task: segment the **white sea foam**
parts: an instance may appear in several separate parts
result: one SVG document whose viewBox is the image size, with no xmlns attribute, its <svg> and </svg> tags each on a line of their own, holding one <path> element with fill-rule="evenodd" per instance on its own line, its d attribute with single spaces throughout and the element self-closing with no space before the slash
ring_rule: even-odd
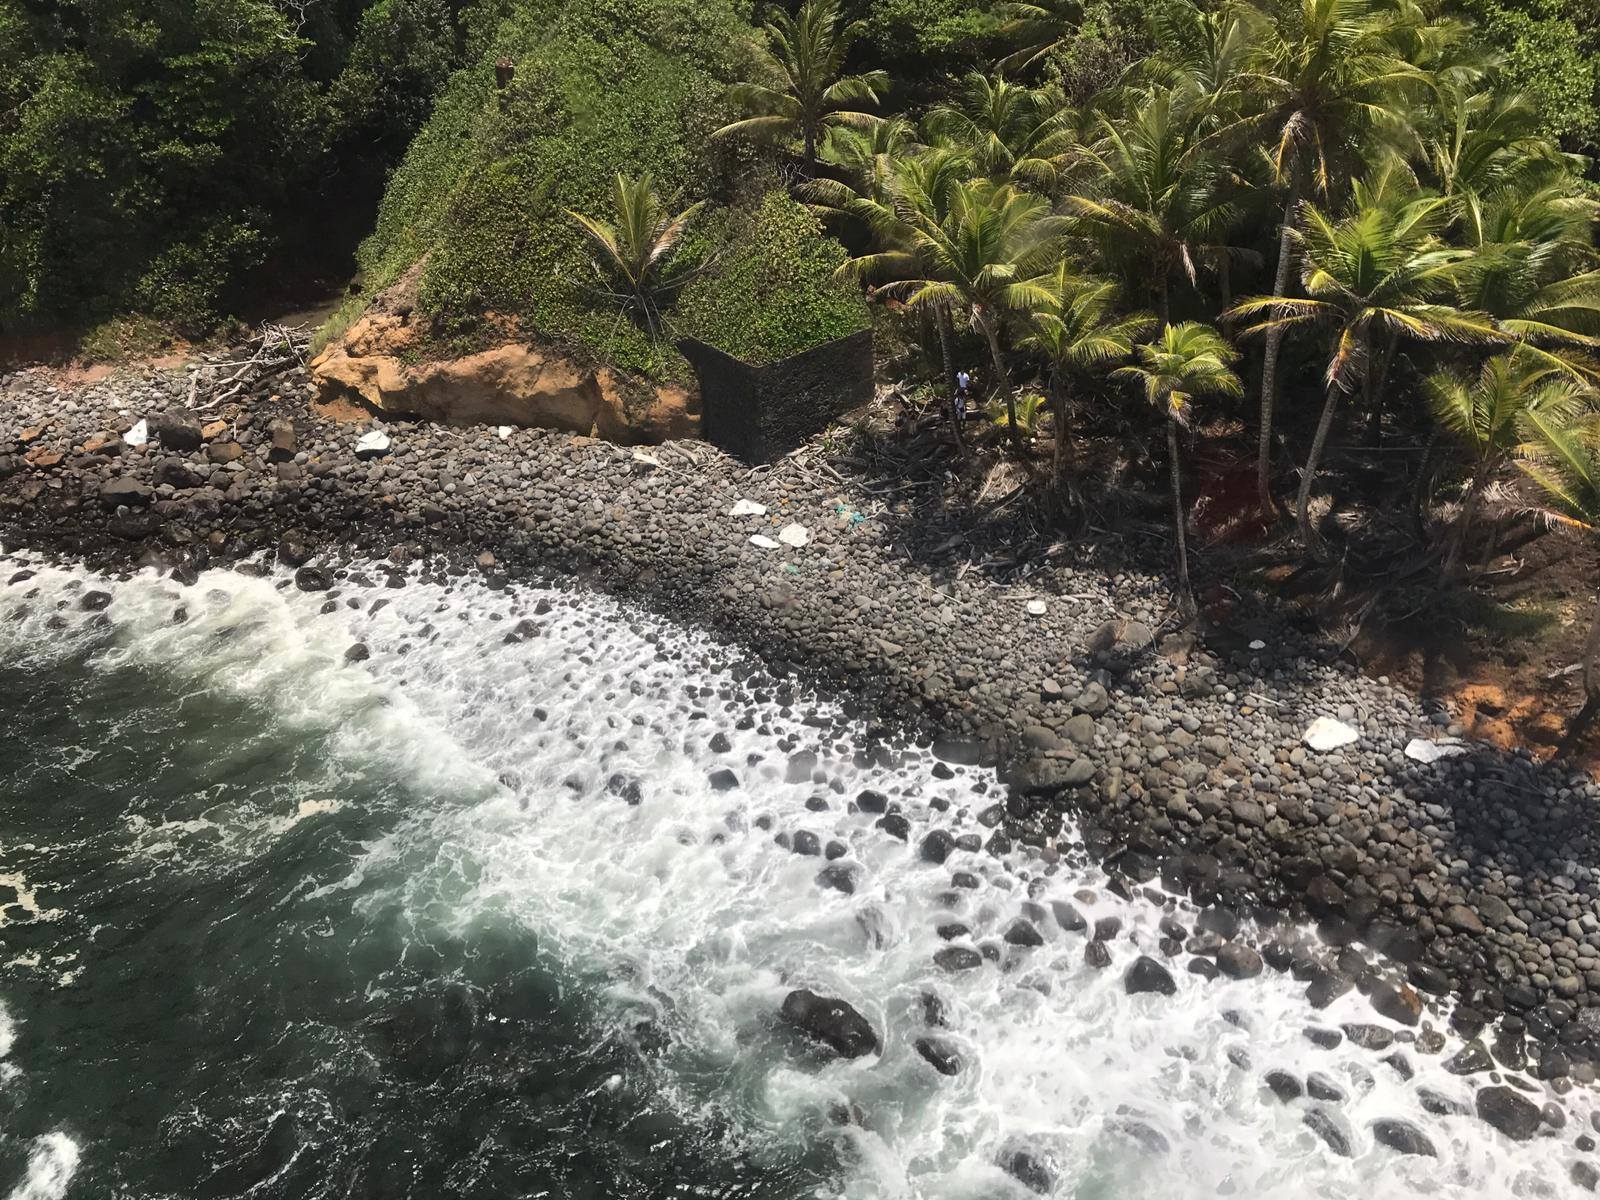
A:
<svg viewBox="0 0 1600 1200">
<path fill-rule="evenodd" d="M 117 655 L 195 672 L 195 679 L 270 703 L 276 717 L 339 730 L 343 770 L 394 762 L 454 801 L 413 816 L 354 869 L 364 879 L 387 877 L 405 863 L 404 900 L 414 920 L 466 937 L 495 920 L 524 924 L 576 982 L 592 981 L 602 1017 L 628 1029 L 647 1019 L 672 1036 L 657 1086 L 671 1103 L 729 1113 L 751 1149 L 836 1139 L 846 1151 L 845 1196 L 970 1200 L 1026 1193 L 995 1165 L 1007 1147 L 1024 1146 L 1051 1168 L 1059 1197 L 1168 1199 L 1218 1195 L 1267 1198 L 1532 1197 L 1571 1195 L 1572 1140 L 1594 1107 L 1589 1094 L 1569 1095 L 1568 1132 L 1517 1145 L 1470 1116 L 1434 1116 L 1418 1100 L 1423 1086 L 1469 1105 L 1482 1076 L 1460 1080 L 1405 1045 L 1414 1080 L 1349 1042 L 1324 1050 L 1303 1036 L 1306 1027 L 1380 1021 L 1354 992 L 1315 1013 L 1288 976 L 1207 983 L 1171 960 L 1176 996 L 1126 996 L 1122 973 L 1138 952 L 1159 956 L 1158 907 L 1116 899 L 1093 868 L 1043 873 L 1041 863 L 957 851 L 943 868 L 920 862 L 914 840 L 931 825 L 976 832 L 973 815 L 999 796 L 991 774 L 966 768 L 941 781 L 929 756 L 912 750 L 895 768 L 861 767 L 795 712 L 752 702 L 708 643 L 602 599 L 553 596 L 554 610 L 535 614 L 536 593 L 496 594 L 475 583 L 340 592 L 362 603 L 321 614 L 325 598 L 222 574 L 184 592 L 146 576 L 116 588 Z M 1055 899 L 1124 923 L 1105 972 L 1083 963 L 1083 937 L 1041 922 L 1046 944 L 953 977 L 934 968 L 938 921 L 958 920 L 992 945 L 1029 897 L 1047 909 Z M 800 985 L 850 1000 L 881 1034 L 883 1054 L 821 1066 L 798 1057 L 772 1024 L 786 991 Z M 773 839 L 800 829 L 843 843 L 864 874 L 854 896 L 817 887 L 820 859 L 792 854 Z M 943 996 L 966 1068 L 952 1079 L 937 1075 L 915 1050 L 927 991 Z M 1277 1102 L 1260 1084 L 1270 1068 L 1325 1075 L 1347 1095 L 1343 1103 Z M 866 786 L 886 792 L 913 821 L 913 846 L 897 842 L 846 803 Z M 1415 1123 L 1438 1156 L 1404 1157 L 1375 1142 L 1371 1122 L 1392 1117 Z M 1304 1122 L 1312 1108 L 1324 1108 L 1349 1138 L 1351 1157 L 1336 1155 Z M 786 781 L 790 752 L 815 751 L 823 783 Z M 221 628 L 237 628 L 225 666 L 196 664 Z M 258 819 L 274 833 L 323 815 L 294 806 Z M 615 775 L 640 781 L 643 803 L 630 806 L 609 784 Z M 952 871 L 968 871 L 980 883 L 948 908 Z M 736 790 L 716 792 L 707 776 L 725 766 L 740 777 Z M 342 651 L 356 639 L 371 647 L 370 661 L 347 666 Z M 171 624 L 174 598 L 189 603 L 190 622 Z M 708 743 L 720 731 L 732 745 L 720 755 Z M 506 641 L 522 619 L 538 632 Z"/>
<path fill-rule="evenodd" d="M 74 1140 L 63 1133 L 53 1132 L 35 1139 L 28 1161 L 25 1178 L 9 1193 L 9 1200 L 64 1200 L 80 1159 L 80 1148 Z"/>
</svg>

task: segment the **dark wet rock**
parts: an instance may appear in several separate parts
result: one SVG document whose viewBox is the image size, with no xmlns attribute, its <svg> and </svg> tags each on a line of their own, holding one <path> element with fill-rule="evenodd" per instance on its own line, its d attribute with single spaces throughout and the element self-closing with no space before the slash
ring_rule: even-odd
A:
<svg viewBox="0 0 1600 1200">
<path fill-rule="evenodd" d="M 942 939 L 948 941 L 961 939 L 970 936 L 971 930 L 968 925 L 958 922 L 941 923 L 936 926 L 936 933 Z"/>
<path fill-rule="evenodd" d="M 1373 991 L 1370 997 L 1373 1007 L 1382 1015 L 1398 1023 L 1409 1025 L 1416 1025 L 1421 1015 L 1421 1000 L 1415 991 L 1404 983 L 1384 984 Z"/>
<path fill-rule="evenodd" d="M 732 744 L 726 733 L 718 730 L 709 740 L 708 747 L 712 753 L 723 754 L 731 752 Z"/>
<path fill-rule="evenodd" d="M 1403 1154 L 1436 1157 L 1436 1151 L 1430 1139 L 1413 1123 L 1399 1118 L 1384 1118 L 1372 1121 L 1371 1128 L 1376 1141 Z"/>
<path fill-rule="evenodd" d="M 1455 1075 L 1469 1075 L 1492 1070 L 1494 1064 L 1489 1052 L 1482 1042 L 1476 1040 L 1469 1043 L 1454 1055 L 1444 1061 L 1443 1068 L 1448 1072 Z"/>
<path fill-rule="evenodd" d="M 1306 1081 L 1306 1091 L 1313 1099 L 1341 1104 L 1346 1101 L 1347 1095 L 1343 1088 L 1326 1073 L 1319 1071 L 1313 1071 L 1308 1074 Z"/>
<path fill-rule="evenodd" d="M 1471 1105 L 1464 1101 L 1449 1096 L 1436 1090 L 1424 1086 L 1417 1089 L 1418 1100 L 1424 1111 L 1437 1115 L 1466 1115 L 1472 1111 Z"/>
<path fill-rule="evenodd" d="M 1303 1029 L 1304 1036 L 1316 1046 L 1326 1049 L 1333 1049 L 1340 1045 L 1343 1039 L 1342 1031 L 1322 1027 L 1310 1026 Z"/>
<path fill-rule="evenodd" d="M 791 848 L 795 854 L 803 856 L 819 856 L 821 852 L 821 844 L 819 836 L 813 832 L 804 830 L 794 832 Z"/>
<path fill-rule="evenodd" d="M 171 450 L 186 453 L 197 451 L 203 443 L 203 435 L 200 423 L 196 416 L 184 409 L 174 408 L 161 413 L 150 422 L 150 430 L 164 447 Z"/>
<path fill-rule="evenodd" d="M 1129 995 L 1151 993 L 1169 996 L 1176 993 L 1177 987 L 1172 976 L 1165 966 L 1149 956 L 1141 955 L 1130 966 L 1124 976 L 1124 990 Z"/>
<path fill-rule="evenodd" d="M 1415 1071 L 1408 1057 L 1401 1051 L 1397 1050 L 1379 1060 L 1403 1080 L 1408 1081 L 1414 1077 Z"/>
<path fill-rule="evenodd" d="M 1261 957 L 1253 948 L 1238 942 L 1227 942 L 1217 950 L 1216 965 L 1220 973 L 1232 979 L 1245 979 L 1254 978 L 1263 972 L 1263 962 Z"/>
<path fill-rule="evenodd" d="M 1112 958 L 1109 950 L 1103 942 L 1092 940 L 1085 945 L 1084 960 L 1087 965 L 1097 970 L 1109 968 L 1112 964 Z"/>
<path fill-rule="evenodd" d="M 307 592 L 317 592 L 330 590 L 333 585 L 333 578 L 325 568 L 306 566 L 297 570 L 294 577 L 295 586 L 300 590 Z"/>
<path fill-rule="evenodd" d="M 915 1039 L 913 1044 L 918 1054 L 932 1066 L 939 1073 L 946 1076 L 954 1076 L 962 1070 L 964 1063 L 959 1050 L 953 1043 L 946 1039 L 932 1036 L 923 1036 Z"/>
<path fill-rule="evenodd" d="M 1051 902 L 1051 910 L 1058 925 L 1066 932 L 1083 932 L 1087 927 L 1087 921 L 1078 909 L 1066 901 L 1057 900 Z"/>
<path fill-rule="evenodd" d="M 857 796 L 855 802 L 857 807 L 861 812 L 869 814 L 883 814 L 887 811 L 888 798 L 881 792 L 869 789 L 861 791 Z"/>
<path fill-rule="evenodd" d="M 367 661 L 371 658 L 371 650 L 363 643 L 356 643 L 348 647 L 344 655 L 344 660 L 348 663 L 357 663 Z"/>
<path fill-rule="evenodd" d="M 1530 1139 L 1539 1131 L 1543 1118 L 1540 1107 L 1512 1088 L 1504 1086 L 1491 1086 L 1478 1089 L 1475 1100 L 1476 1114 L 1480 1119 L 1514 1140 L 1523 1141 Z"/>
<path fill-rule="evenodd" d="M 934 864 L 943 864 L 955 848 L 955 841 L 950 833 L 942 829 L 934 829 L 924 836 L 919 847 L 919 855 L 922 861 Z"/>
<path fill-rule="evenodd" d="M 1352 1140 L 1348 1129 L 1340 1119 L 1326 1109 L 1313 1108 L 1304 1115 L 1303 1122 L 1336 1154 L 1343 1157 L 1352 1157 Z"/>
<path fill-rule="evenodd" d="M 924 1024 L 930 1027 L 945 1028 L 949 1027 L 949 1014 L 948 1007 L 943 998 L 933 991 L 924 991 L 920 997 Z"/>
<path fill-rule="evenodd" d="M 1121 930 L 1122 926 L 1121 918 L 1116 916 L 1108 916 L 1097 919 L 1094 926 L 1093 937 L 1096 941 L 1109 941 L 1115 938 Z"/>
<path fill-rule="evenodd" d="M 882 817 L 875 823 L 876 827 L 883 830 L 891 836 L 901 841 L 909 840 L 910 825 L 908 819 L 901 814 L 891 813 Z"/>
<path fill-rule="evenodd" d="M 871 1025 L 853 1006 L 838 998 L 822 997 L 807 989 L 799 989 L 790 992 L 783 1002 L 781 1014 L 785 1021 L 814 1040 L 823 1043 L 845 1058 L 856 1058 L 879 1050 L 879 1041 Z"/>
<path fill-rule="evenodd" d="M 1218 977 L 1219 973 L 1217 966 L 1211 959 L 1203 957 L 1194 957 L 1188 961 L 1185 968 L 1187 972 L 1206 980 L 1212 980 Z"/>
<path fill-rule="evenodd" d="M 958 946 L 947 946 L 935 952 L 933 960 L 941 969 L 953 972 L 975 969 L 982 965 L 983 957 L 979 952 L 968 947 Z"/>
<path fill-rule="evenodd" d="M 615 773 L 608 779 L 607 790 L 631 806 L 637 806 L 643 802 L 642 785 L 639 780 L 620 773 Z"/>
<path fill-rule="evenodd" d="M 1353 1043 L 1365 1049 L 1377 1052 L 1388 1049 L 1394 1043 L 1394 1035 L 1390 1030 L 1382 1026 L 1360 1023 L 1347 1023 L 1341 1027 L 1347 1038 Z"/>
<path fill-rule="evenodd" d="M 1026 1146 L 1009 1146 L 1001 1150 L 996 1163 L 1003 1171 L 1028 1189 L 1042 1195 L 1047 1195 L 1054 1191 L 1057 1179 L 1057 1170 L 1045 1153 L 1038 1149 Z"/>
<path fill-rule="evenodd" d="M 1036 947 L 1044 944 L 1044 939 L 1034 924 L 1019 916 L 1008 925 L 1003 935 L 1003 940 L 1012 946 L 1027 947 Z"/>
<path fill-rule="evenodd" d="M 79 601 L 79 606 L 82 610 L 92 612 L 99 612 L 104 610 L 112 604 L 113 598 L 110 593 L 100 590 L 91 590 L 83 594 Z"/>
<path fill-rule="evenodd" d="M 1285 1103 L 1299 1099 L 1305 1092 L 1299 1080 L 1289 1072 L 1279 1069 L 1267 1071 L 1263 1078 L 1263 1082 L 1276 1098 Z"/>
<path fill-rule="evenodd" d="M 825 889 L 831 889 L 847 894 L 852 894 L 856 891 L 862 871 L 856 863 L 832 862 L 820 871 L 815 878 L 817 885 Z"/>
<path fill-rule="evenodd" d="M 824 848 L 824 857 L 830 861 L 842 858 L 848 853 L 848 847 L 842 842 L 836 839 L 829 839 Z"/>
<path fill-rule="evenodd" d="M 99 492 L 100 501 L 107 509 L 114 509 L 122 506 L 131 507 L 143 507 L 149 505 L 154 497 L 153 489 L 131 476 L 124 476 L 109 481 L 101 485 Z"/>
</svg>

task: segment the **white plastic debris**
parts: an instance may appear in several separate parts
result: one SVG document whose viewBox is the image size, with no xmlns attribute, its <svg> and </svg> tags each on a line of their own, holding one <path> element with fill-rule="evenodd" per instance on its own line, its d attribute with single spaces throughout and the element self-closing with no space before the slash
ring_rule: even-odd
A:
<svg viewBox="0 0 1600 1200">
<path fill-rule="evenodd" d="M 778 549 L 779 543 L 771 538 L 761 534 L 756 534 L 749 538 L 750 543 L 762 549 L 767 550 Z"/>
<path fill-rule="evenodd" d="M 1259 638 L 1249 643 L 1248 648 L 1253 651 L 1259 651 L 1265 649 L 1267 644 Z"/>
<path fill-rule="evenodd" d="M 1406 746 L 1404 752 L 1407 758 L 1429 765 L 1442 759 L 1457 757 L 1468 753 L 1468 747 L 1465 742 L 1458 738 L 1447 738 L 1436 741 L 1422 738 L 1413 738 Z"/>
<path fill-rule="evenodd" d="M 1047 605 L 1045 601 L 1041 599 L 1034 599 L 1027 603 L 1026 610 L 1030 616 L 1039 617 L 1046 615 L 1047 610 Z"/>
<path fill-rule="evenodd" d="M 727 515 L 735 517 L 765 515 L 768 510 L 765 506 L 747 499 L 739 499 Z"/>
<path fill-rule="evenodd" d="M 1303 741 L 1313 749 L 1322 752 L 1333 750 L 1354 743 L 1360 739 L 1358 731 L 1340 721 L 1326 717 L 1320 717 L 1313 721 L 1304 734 Z"/>
<path fill-rule="evenodd" d="M 635 447 L 631 456 L 633 461 L 656 469 L 662 465 L 658 457 L 646 450 Z"/>
<path fill-rule="evenodd" d="M 142 418 L 130 428 L 123 436 L 123 440 L 127 445 L 137 447 L 147 444 L 149 439 L 148 421 Z"/>
<path fill-rule="evenodd" d="M 355 445 L 355 454 L 359 457 L 367 458 L 380 456 L 389 452 L 391 441 L 387 434 L 380 429 L 373 429 L 359 438 Z"/>
<path fill-rule="evenodd" d="M 502 440 L 508 440 L 513 434 L 515 427 L 508 425 L 497 426 L 497 435 Z"/>
<path fill-rule="evenodd" d="M 784 544 L 796 548 L 802 547 L 808 544 L 811 540 L 808 528 L 798 523 L 790 523 L 781 530 L 777 539 Z"/>
</svg>

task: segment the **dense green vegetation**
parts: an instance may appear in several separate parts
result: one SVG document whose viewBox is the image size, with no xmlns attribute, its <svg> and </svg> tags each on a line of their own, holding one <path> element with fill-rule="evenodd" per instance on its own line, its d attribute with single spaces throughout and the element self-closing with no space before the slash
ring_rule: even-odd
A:
<svg viewBox="0 0 1600 1200">
<path fill-rule="evenodd" d="M 757 34 L 736 0 L 573 0 L 569 3 L 522 3 L 501 23 L 476 63 L 457 74 L 391 181 L 374 233 L 360 249 L 367 291 L 385 287 L 422 260 L 420 300 L 464 344 L 488 329 L 484 317 L 514 318 L 534 333 L 652 376 L 683 377 L 688 368 L 654 320 L 624 319 L 608 285 L 597 285 L 593 239 L 573 213 L 607 221 L 615 207 L 615 171 L 650 175 L 664 206 L 676 210 L 702 201 L 710 205 L 686 233 L 673 268 L 690 277 L 681 318 L 665 308 L 672 329 L 756 358 L 780 356 L 822 334 L 864 327 L 867 315 L 858 298 L 815 267 L 837 250 L 800 206 L 769 197 L 770 178 L 745 146 L 711 137 L 729 117 L 728 88 L 745 71 L 764 69 Z M 514 64 L 513 80 L 501 87 L 494 68 L 502 61 Z M 773 218 L 764 231 L 754 212 Z"/>
<path fill-rule="evenodd" d="M 1515 461 L 1533 486 L 1517 503 L 1544 506 L 1549 519 L 1600 530 L 1594 487 L 1600 451 L 1600 260 L 1593 239 L 1600 208 L 1582 151 L 1596 136 L 1592 11 L 1481 1 L 1476 15 L 1430 0 L 1175 0 L 1143 7 L 1144 29 L 1120 5 L 1031 0 L 994 6 L 999 23 L 969 41 L 993 59 L 927 94 L 900 86 L 872 119 L 853 112 L 828 122 L 818 150 L 820 175 L 795 187 L 857 251 L 842 274 L 930 315 L 928 356 L 949 374 L 955 340 L 987 359 L 987 389 L 1005 415 L 1014 455 L 1032 458 L 1023 432 L 1040 424 L 1035 403 L 1019 411 L 1017 380 L 1039 379 L 1051 397 L 1057 483 L 1076 497 L 1066 445 L 1086 417 L 1129 409 L 1131 380 L 1165 418 L 1144 453 L 1170 469 L 1180 610 L 1192 614 L 1182 462 L 1188 432 L 1209 420 L 1255 459 L 1261 515 L 1270 520 L 1286 498 L 1306 560 L 1343 580 L 1365 559 L 1388 578 L 1439 589 L 1493 556 L 1497 524 L 1479 520 L 1485 495 Z M 856 35 L 831 0 L 807 0 L 792 27 L 825 22 Z M 821 126 L 794 119 L 775 131 L 805 158 Z M 1350 507 L 1340 499 L 1377 476 L 1392 493 Z M 1403 448 L 1414 476 L 1402 480 L 1371 451 Z M 870 59 L 829 68 L 878 84 Z M 1394 491 L 1412 500 L 1410 540 L 1401 528 Z M 772 101 L 758 95 L 748 111 L 773 112 Z M 731 127 L 768 132 L 760 120 Z"/>
<path fill-rule="evenodd" d="M 133 309 L 188 332 L 204 331 L 263 287 L 275 287 L 315 271 L 344 271 L 357 228 L 367 225 L 384 177 L 471 42 L 471 20 L 462 0 L 0 0 L 0 330 L 86 322 Z"/>
</svg>

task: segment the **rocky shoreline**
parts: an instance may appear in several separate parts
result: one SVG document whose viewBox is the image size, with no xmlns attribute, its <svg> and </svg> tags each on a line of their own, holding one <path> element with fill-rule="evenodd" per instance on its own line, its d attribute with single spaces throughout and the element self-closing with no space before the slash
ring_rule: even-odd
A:
<svg viewBox="0 0 1600 1200">
<path fill-rule="evenodd" d="M 190 413 L 184 373 L 142 371 L 73 390 L 36 371 L 0 378 L 0 533 L 6 546 L 56 551 L 104 569 L 157 565 L 190 582 L 202 568 L 268 553 L 301 570 L 301 586 L 324 587 L 347 552 L 439 572 L 481 569 L 494 587 L 516 577 L 577 579 L 719 635 L 756 653 L 771 670 L 844 697 L 883 734 L 909 733 L 950 763 L 997 762 L 1010 796 L 980 815 L 991 850 L 1030 847 L 1045 859 L 1088 851 L 1132 893 L 1155 881 L 1187 894 L 1208 913 L 1183 949 L 1234 977 L 1269 967 L 1294 973 L 1318 1008 L 1355 988 L 1424 1053 L 1443 1048 L 1429 1012 L 1453 997 L 1448 1022 L 1469 1044 L 1457 1057 L 1460 1074 L 1528 1072 L 1558 1088 L 1593 1080 L 1600 1057 L 1600 876 L 1591 831 L 1600 789 L 1591 778 L 1480 745 L 1427 764 L 1405 755 L 1408 742 L 1450 734 L 1452 718 L 1342 665 L 1332 650 L 1269 614 L 1242 616 L 1222 630 L 1162 633 L 1165 582 L 1135 567 L 1057 554 L 1020 582 L 998 582 L 977 565 L 1007 549 L 1008 528 L 965 531 L 955 554 L 935 516 L 896 503 L 893 489 L 801 460 L 752 471 L 698 442 L 635 450 L 554 432 L 389 424 L 386 450 L 356 453 L 370 422 L 335 422 L 312 406 L 310 381 L 298 371 L 229 407 Z M 1273 936 L 1254 949 L 1231 940 L 1243 915 L 1271 930 L 1283 913 L 1315 921 L 1321 940 Z M 1357 740 L 1322 752 L 1304 742 L 1319 717 L 1347 725 Z M 1055 844 L 1066 813 L 1078 819 L 1086 845 Z M 143 419 L 149 444 L 129 446 L 122 435 Z"/>
</svg>

